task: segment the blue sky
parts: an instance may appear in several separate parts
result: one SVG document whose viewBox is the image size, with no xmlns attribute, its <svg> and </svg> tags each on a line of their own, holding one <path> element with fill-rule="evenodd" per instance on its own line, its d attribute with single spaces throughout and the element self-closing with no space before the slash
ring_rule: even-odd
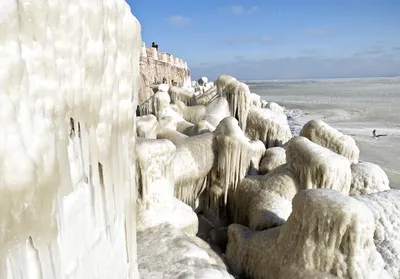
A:
<svg viewBox="0 0 400 279">
<path fill-rule="evenodd" d="M 214 78 L 221 74 L 230 74 L 240 79 L 284 79 L 307 78 L 361 77 L 384 76 L 400 76 L 400 0 L 274 0 L 255 1 L 209 0 L 196 1 L 166 0 L 128 0 L 133 13 L 139 20 L 142 26 L 142 37 L 148 46 L 154 40 L 159 46 L 159 50 L 168 52 L 187 61 L 194 78 L 205 76 Z"/>
</svg>

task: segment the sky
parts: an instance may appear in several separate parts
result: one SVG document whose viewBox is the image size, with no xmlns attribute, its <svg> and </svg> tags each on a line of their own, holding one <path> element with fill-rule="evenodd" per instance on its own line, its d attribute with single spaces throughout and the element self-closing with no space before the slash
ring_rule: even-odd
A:
<svg viewBox="0 0 400 279">
<path fill-rule="evenodd" d="M 276 79 L 334 78 L 389 76 L 400 76 L 400 0 L 258 0 L 237 1 L 227 0 L 204 0 L 200 1 L 188 0 L 127 0 L 133 13 L 142 25 L 142 40 L 149 46 L 154 40 L 159 46 L 159 51 L 164 51 L 187 61 L 194 79 L 204 76 L 214 79 L 221 74 L 230 74 L 239 79 L 252 80 Z"/>
</svg>

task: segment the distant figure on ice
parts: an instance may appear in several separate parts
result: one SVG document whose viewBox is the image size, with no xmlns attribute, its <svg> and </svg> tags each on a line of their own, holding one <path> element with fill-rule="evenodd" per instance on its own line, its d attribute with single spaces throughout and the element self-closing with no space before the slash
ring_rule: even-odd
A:
<svg viewBox="0 0 400 279">
<path fill-rule="evenodd" d="M 372 133 L 374 138 L 378 138 L 381 137 L 389 135 L 387 134 L 376 134 L 376 129 L 374 129 Z"/>
<path fill-rule="evenodd" d="M 164 77 L 162 83 L 165 84 L 167 83 L 167 81 L 166 77 Z"/>
<path fill-rule="evenodd" d="M 152 42 L 152 48 L 156 48 L 157 52 L 158 50 L 158 44 L 155 44 L 155 42 Z"/>
</svg>

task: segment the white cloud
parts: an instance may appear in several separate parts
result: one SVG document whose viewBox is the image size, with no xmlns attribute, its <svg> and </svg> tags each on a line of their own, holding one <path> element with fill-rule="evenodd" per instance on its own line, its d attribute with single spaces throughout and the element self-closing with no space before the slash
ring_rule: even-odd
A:
<svg viewBox="0 0 400 279">
<path fill-rule="evenodd" d="M 177 27 L 184 26 L 190 23 L 191 21 L 192 20 L 188 17 L 186 17 L 178 15 L 173 15 L 175 16 L 171 16 L 168 18 L 168 22 L 172 25 Z"/>
<path fill-rule="evenodd" d="M 230 12 L 231 12 L 236 15 L 250 14 L 255 12 L 259 10 L 260 9 L 256 6 L 250 7 L 251 8 L 246 8 L 242 6 L 238 5 L 234 5 L 229 7 Z"/>
</svg>

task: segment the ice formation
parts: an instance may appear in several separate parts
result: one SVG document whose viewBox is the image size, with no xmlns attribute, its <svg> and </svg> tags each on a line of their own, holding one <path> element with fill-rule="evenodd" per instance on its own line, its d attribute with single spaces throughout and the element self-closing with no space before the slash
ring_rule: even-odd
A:
<svg viewBox="0 0 400 279">
<path fill-rule="evenodd" d="M 351 278 L 391 278 L 384 269 L 384 262 L 374 243 L 374 236 L 375 224 L 373 215 L 366 205 L 335 190 L 321 189 L 300 191 L 293 200 L 293 211 L 284 226 L 260 232 L 256 232 L 240 225 L 231 225 L 228 230 L 228 245 L 226 255 L 229 262 L 235 273 L 253 278 Z"/>
<path fill-rule="evenodd" d="M 176 99 L 175 103 L 176 107 L 176 111 L 187 121 L 193 123 L 197 123 L 204 118 L 204 117 L 206 113 L 206 106 L 202 105 L 191 106 L 187 106 L 181 101 Z"/>
<path fill-rule="evenodd" d="M 288 124 L 286 116 L 283 114 L 276 113 L 268 109 L 257 109 L 253 108 L 249 110 L 247 118 L 247 123 L 245 131 L 247 137 L 254 140 L 260 140 L 264 143 L 267 148 L 272 147 L 281 146 L 291 139 L 292 136 L 290 128 Z"/>
<path fill-rule="evenodd" d="M 347 135 L 345 135 L 330 126 L 321 120 L 312 120 L 305 124 L 299 135 L 305 137 L 314 142 L 326 148 L 347 158 L 352 163 L 357 163 L 359 158 L 359 150 L 353 138 Z"/>
<path fill-rule="evenodd" d="M 202 193 L 206 188 L 208 180 L 208 175 L 214 166 L 216 158 L 215 159 L 216 150 L 213 133 L 206 133 L 203 134 L 187 138 L 178 146 L 174 160 L 175 196 L 179 199 L 192 206 L 192 207 L 196 207 L 196 202 Z"/>
<path fill-rule="evenodd" d="M 248 86 L 245 84 L 238 81 L 232 77 L 223 75 L 223 76 L 218 77 L 216 83 L 218 95 L 226 98 L 228 102 L 230 110 L 230 116 L 234 117 L 238 120 L 240 128 L 245 130 L 246 126 L 247 117 L 251 104 L 251 94 Z"/>
<path fill-rule="evenodd" d="M 251 107 L 257 108 L 261 108 L 262 104 L 261 102 L 261 98 L 258 94 L 254 93 L 251 93 Z"/>
<path fill-rule="evenodd" d="M 284 148 L 280 147 L 273 147 L 267 149 L 261 161 L 259 169 L 259 173 L 262 174 L 266 174 L 276 168 L 284 164 L 286 164 L 286 153 Z"/>
<path fill-rule="evenodd" d="M 213 100 L 209 103 L 207 104 L 204 119 L 205 120 L 215 127 L 217 127 L 220 122 L 225 118 L 229 116 L 230 116 L 229 111 L 229 105 L 225 98 L 219 97 Z"/>
<path fill-rule="evenodd" d="M 138 216 L 137 230 L 142 231 L 154 227 L 163 223 L 168 223 L 177 228 L 191 235 L 196 235 L 198 227 L 198 222 L 196 214 L 192 211 L 190 207 L 178 200 L 174 196 L 174 186 L 175 182 L 174 173 L 174 164 L 176 148 L 172 142 L 165 140 L 138 139 L 136 147 L 137 155 L 137 181 L 139 196 L 137 217 Z"/>
<path fill-rule="evenodd" d="M 207 90 L 207 91 L 200 95 L 196 97 L 197 104 L 201 104 L 205 105 L 207 104 L 215 98 L 217 97 L 217 87 L 215 86 L 212 87 Z"/>
<path fill-rule="evenodd" d="M 385 268 L 390 275 L 395 279 L 400 278 L 400 233 L 399 235 L 400 227 L 400 191 L 394 189 L 368 195 L 361 195 L 354 198 L 364 203 L 373 213 L 375 220 L 375 226 L 374 241 L 378 251 L 382 256 L 385 263 Z"/>
<path fill-rule="evenodd" d="M 390 189 L 389 185 L 389 181 L 388 177 L 381 167 L 375 164 L 367 162 L 360 162 L 351 166 L 352 180 L 349 195 L 361 195 L 373 193 L 388 190 Z"/>
<path fill-rule="evenodd" d="M 299 190 L 299 182 L 286 165 L 284 165 L 264 176 L 257 175 L 244 178 L 239 185 L 230 202 L 230 207 L 233 222 L 244 225 L 256 230 L 260 230 L 283 225 L 291 213 L 291 201 Z"/>
<path fill-rule="evenodd" d="M 228 273 L 226 266 L 217 254 L 213 251 L 207 243 L 198 238 L 189 236 L 167 224 L 164 224 L 157 227 L 138 233 L 138 260 L 140 275 L 142 279 L 157 278 L 171 278 L 228 279 L 233 279 L 234 277 Z M 154 245 L 154 239 L 163 240 Z"/>
<path fill-rule="evenodd" d="M 228 193 L 229 189 L 235 191 L 237 186 L 246 174 L 250 163 L 250 150 L 251 148 L 249 140 L 240 128 L 237 120 L 232 117 L 227 117 L 220 122 L 215 131 L 215 137 L 217 144 L 218 159 L 217 162 L 217 170 L 220 176 L 221 182 L 223 189 L 224 204 L 227 204 Z"/>
<path fill-rule="evenodd" d="M 182 88 L 177 87 L 173 86 L 175 87 L 170 87 L 168 92 L 170 96 L 172 102 L 175 103 L 175 101 L 179 100 L 183 102 L 184 104 L 189 105 L 194 105 L 196 102 L 195 95 L 187 90 Z"/>
<path fill-rule="evenodd" d="M 135 169 L 131 166 L 135 159 L 135 112 L 139 82 L 139 58 L 141 51 L 140 25 L 130 11 L 128 4 L 121 0 L 76 2 L 66 1 L 43 1 L 39 2 L 2 0 L 0 4 L 0 62 L 0 124 L 4 133 L 0 137 L 0 187 L 1 191 L 0 278 L 138 278 L 136 258 Z"/>
<path fill-rule="evenodd" d="M 302 187 L 306 189 L 320 188 L 333 189 L 348 194 L 350 189 L 351 181 L 351 173 L 350 162 L 346 158 L 310 141 L 307 138 L 299 136 L 292 139 L 288 142 L 286 149 L 286 157 L 288 165 L 299 179 Z"/>
<path fill-rule="evenodd" d="M 137 136 L 139 137 L 151 139 L 156 139 L 157 135 L 158 123 L 157 119 L 154 115 L 150 114 L 149 115 L 141 116 L 142 117 L 137 117 L 136 121 L 137 131 Z"/>
<path fill-rule="evenodd" d="M 274 102 L 268 102 L 264 107 L 271 110 L 272 111 L 276 112 L 274 113 L 283 114 L 284 112 L 284 108 L 282 107 L 278 104 Z"/>
</svg>

